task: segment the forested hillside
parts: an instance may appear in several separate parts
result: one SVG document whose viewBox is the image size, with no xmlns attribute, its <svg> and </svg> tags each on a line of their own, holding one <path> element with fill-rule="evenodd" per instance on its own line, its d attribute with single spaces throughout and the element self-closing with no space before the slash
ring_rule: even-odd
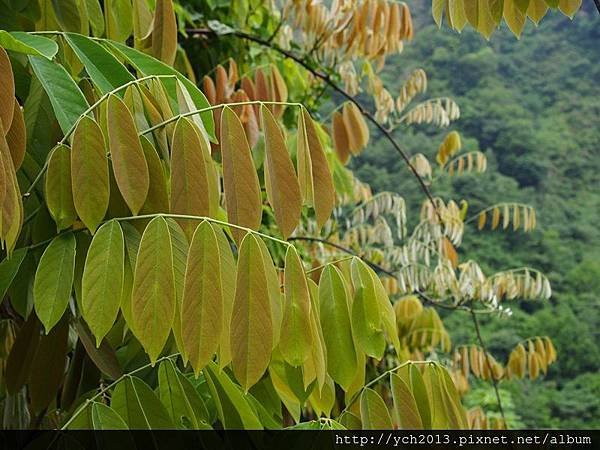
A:
<svg viewBox="0 0 600 450">
<path fill-rule="evenodd" d="M 600 228 L 600 100 L 600 19 L 590 1 L 572 22 L 560 14 L 548 14 L 538 30 L 530 22 L 519 41 L 505 29 L 494 34 L 489 42 L 470 29 L 459 34 L 444 27 L 440 31 L 433 23 L 427 2 L 411 1 L 418 38 L 401 55 L 387 66 L 383 78 L 393 94 L 414 68 L 424 68 L 429 78 L 427 97 L 449 96 L 459 103 L 462 117 L 442 132 L 428 125 L 396 129 L 393 134 L 411 154 L 421 152 L 433 159 L 437 150 L 430 143 L 440 142 L 448 131 L 454 129 L 460 132 L 467 150 L 481 150 L 488 156 L 489 168 L 485 174 L 465 175 L 435 186 L 435 194 L 447 198 L 470 198 L 468 217 L 485 207 L 501 201 L 521 202 L 536 207 L 539 227 L 530 234 L 486 230 L 469 234 L 459 253 L 462 258 L 476 258 L 488 269 L 498 270 L 525 265 L 541 269 L 549 275 L 553 288 L 553 298 L 547 303 L 510 303 L 515 315 L 509 318 L 489 320 L 484 329 L 488 346 L 499 355 L 525 337 L 543 333 L 552 336 L 558 350 L 558 361 L 540 384 L 524 381 L 501 384 L 514 424 L 530 427 L 600 427 L 600 338 L 597 326 L 600 321 Z M 422 195 L 403 163 L 384 141 L 380 139 L 352 163 L 359 176 L 377 189 L 398 191 L 410 201 L 415 212 Z M 457 338 L 455 344 L 470 340 L 471 327 L 463 327 L 464 317 L 457 314 L 448 319 L 448 326 Z M 483 385 L 470 393 L 473 402 L 481 402 L 490 396 L 490 409 L 494 403 L 491 388 Z"/>
</svg>

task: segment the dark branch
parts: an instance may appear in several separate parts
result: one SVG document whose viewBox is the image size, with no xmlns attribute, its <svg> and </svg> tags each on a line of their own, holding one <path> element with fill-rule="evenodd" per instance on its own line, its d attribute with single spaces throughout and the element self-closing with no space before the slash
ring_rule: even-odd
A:
<svg viewBox="0 0 600 450">
<path fill-rule="evenodd" d="M 375 270 L 387 276 L 395 278 L 396 276 L 394 272 L 386 269 L 383 267 L 363 257 L 351 249 L 345 247 L 333 242 L 317 237 L 290 237 L 288 241 L 302 241 L 322 243 L 323 244 L 337 249 L 345 253 L 359 258 Z M 437 302 L 424 293 L 418 292 L 419 296 L 423 299 L 424 302 L 443 309 L 471 311 L 470 308 L 458 305 L 449 305 Z"/>
<path fill-rule="evenodd" d="M 498 385 L 498 381 L 495 376 L 490 360 L 488 356 L 489 355 L 484 342 L 481 334 L 478 320 L 476 315 L 473 309 L 471 307 L 471 314 L 478 342 L 484 353 L 486 363 L 488 367 L 490 374 L 497 401 L 501 416 L 503 420 L 505 426 L 508 428 L 500 395 Z"/>
<path fill-rule="evenodd" d="M 329 75 L 314 68 L 305 60 L 291 52 L 281 48 L 267 40 L 236 30 L 229 34 L 242 39 L 250 41 L 271 49 L 292 60 L 303 67 L 314 76 L 322 80 L 335 91 L 351 102 L 355 104 L 364 117 L 374 125 L 392 145 L 395 150 L 402 158 L 410 170 L 417 180 L 422 190 L 428 198 L 435 210 L 439 220 L 443 222 L 431 193 L 428 187 L 411 162 L 408 155 L 393 138 L 390 132 L 365 108 L 356 99 L 335 83 L 335 82 Z M 204 28 L 188 29 L 185 31 L 191 35 L 204 35 L 219 36 L 211 30 Z"/>
</svg>

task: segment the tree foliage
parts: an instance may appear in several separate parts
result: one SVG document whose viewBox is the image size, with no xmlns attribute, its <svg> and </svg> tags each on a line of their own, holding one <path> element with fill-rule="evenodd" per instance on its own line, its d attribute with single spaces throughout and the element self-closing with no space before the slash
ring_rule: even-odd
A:
<svg viewBox="0 0 600 450">
<path fill-rule="evenodd" d="M 509 315 L 505 300 L 550 298 L 549 280 L 540 271 L 525 267 L 485 275 L 479 264 L 458 251 L 470 220 L 467 205 L 430 194 L 433 178 L 486 170 L 483 154 L 462 153 L 458 134 L 449 135 L 440 145 L 435 169 L 423 153 L 407 157 L 389 133 L 401 124 L 446 125 L 461 115 L 451 98 L 430 99 L 405 111 L 417 93 L 426 90 L 426 74 L 417 72 L 394 100 L 377 72 L 415 33 L 407 4 L 365 1 L 344 6 L 292 2 L 273 12 L 262 2 L 253 12 L 235 4 L 199 6 L 209 19 L 198 35 L 204 40 L 248 39 L 275 51 L 260 58 L 251 52 L 231 52 L 226 67 L 217 63 L 197 88 L 190 60 L 176 40 L 195 17 L 182 5 L 159 0 L 152 10 L 145 1 L 102 4 L 53 3 L 41 18 L 33 6 L 11 13 L 23 20 L 23 31 L 2 32 L 0 43 L 0 149 L 3 261 L 0 265 L 4 297 L 2 376 L 5 408 L 6 427 L 111 428 L 267 428 L 296 427 L 431 428 L 505 427 L 504 420 L 487 421 L 481 410 L 466 411 L 461 401 L 470 377 L 498 382 L 511 378 L 536 378 L 557 358 L 550 338 L 533 338 L 513 351 L 505 367 L 486 350 L 484 344 L 454 348 L 437 308 L 469 313 L 478 331 L 478 314 Z M 345 167 L 350 157 L 369 150 L 369 123 L 386 132 L 426 194 L 419 213 L 411 218 L 400 195 L 385 192 L 374 194 Z M 537 225 L 532 207 L 504 202 L 476 213 L 479 223 L 490 213 L 492 226 L 528 231 Z M 329 128 L 311 94 L 331 86 L 346 97 Z M 364 86 L 374 106 L 374 114 L 352 95 Z M 298 26 L 298 44 L 291 42 L 291 25 Z M 50 129 L 58 144 L 45 140 Z M 305 51 L 309 64 L 296 55 Z"/>
</svg>

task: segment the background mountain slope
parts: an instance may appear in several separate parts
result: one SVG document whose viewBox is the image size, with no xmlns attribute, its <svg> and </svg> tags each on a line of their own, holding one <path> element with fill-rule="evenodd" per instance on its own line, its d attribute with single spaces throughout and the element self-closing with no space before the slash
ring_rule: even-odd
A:
<svg viewBox="0 0 600 450">
<path fill-rule="evenodd" d="M 399 57 L 389 60 L 384 77 L 387 86 L 394 95 L 412 70 L 421 66 L 430 77 L 427 97 L 450 96 L 461 106 L 461 119 L 441 132 L 429 126 L 395 130 L 395 136 L 410 153 L 423 152 L 432 161 L 443 136 L 452 128 L 461 132 L 465 149 L 486 151 L 489 167 L 486 174 L 464 176 L 434 184 L 435 195 L 469 199 L 469 214 L 500 201 L 514 201 L 534 205 L 538 214 L 538 229 L 532 233 L 470 230 L 460 255 L 479 260 L 489 272 L 512 267 L 529 266 L 543 270 L 549 275 L 554 290 L 553 299 L 547 303 L 512 303 L 514 317 L 486 321 L 484 328 L 487 344 L 495 354 L 506 360 L 505 350 L 524 338 L 537 335 L 551 335 L 557 347 L 560 358 L 543 381 L 502 383 L 503 393 L 514 425 L 531 427 L 598 428 L 600 424 L 600 226 L 600 17 L 590 1 L 572 22 L 562 15 L 549 13 L 538 30 L 530 22 L 521 40 L 516 40 L 505 28 L 494 34 L 489 42 L 469 29 L 460 34 L 447 29 L 438 30 L 431 19 L 427 2 L 413 0 L 410 4 L 416 24 L 417 36 Z M 378 140 L 351 164 L 359 176 L 378 190 L 394 190 L 404 195 L 412 206 L 409 215 L 417 216 L 421 194 L 402 162 L 384 140 Z M 459 313 L 448 322 L 457 344 L 472 342 L 470 326 Z M 470 394 L 474 403 L 488 400 L 493 410 L 494 401 L 487 386 L 480 386 Z"/>
</svg>

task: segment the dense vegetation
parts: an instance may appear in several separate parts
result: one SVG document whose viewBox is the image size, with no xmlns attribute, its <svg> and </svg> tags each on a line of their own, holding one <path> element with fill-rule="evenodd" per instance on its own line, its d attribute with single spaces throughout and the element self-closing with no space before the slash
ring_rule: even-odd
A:
<svg viewBox="0 0 600 450">
<path fill-rule="evenodd" d="M 549 302 L 513 304 L 514 316 L 506 320 L 489 320 L 484 328 L 489 347 L 498 355 L 524 337 L 548 333 L 555 341 L 560 358 L 543 382 L 534 384 L 524 381 L 503 388 L 512 398 L 513 410 L 522 424 L 531 427 L 600 427 L 600 336 L 598 332 L 600 305 L 596 292 L 600 286 L 600 240 L 599 149 L 600 144 L 599 101 L 600 57 L 598 15 L 591 1 L 572 21 L 556 13 L 547 15 L 538 30 L 529 22 L 521 40 L 516 40 L 505 27 L 488 41 L 473 31 L 467 29 L 461 34 L 434 25 L 426 5 L 414 0 L 411 5 L 418 32 L 417 38 L 385 71 L 383 78 L 396 89 L 414 68 L 424 68 L 429 75 L 428 97 L 450 95 L 461 107 L 461 118 L 450 126 L 462 134 L 468 150 L 479 149 L 487 154 L 490 167 L 487 173 L 467 175 L 436 186 L 435 194 L 469 200 L 469 211 L 476 212 L 484 206 L 507 200 L 532 204 L 537 209 L 539 228 L 530 235 L 510 234 L 489 230 L 468 234 L 460 253 L 473 255 L 488 268 L 497 270 L 507 267 L 525 265 L 543 269 L 552 280 L 553 296 Z M 378 190 L 395 190 L 416 202 L 421 194 L 403 165 L 382 138 L 352 164 L 359 176 Z M 432 157 L 443 134 L 423 124 L 418 130 L 397 129 L 395 136 L 411 153 L 420 152 Z M 455 315 L 447 321 L 459 344 L 473 339 L 460 316 Z M 474 403 L 486 398 L 485 389 L 471 393 Z"/>
<path fill-rule="evenodd" d="M 593 217 L 565 221 L 561 214 L 593 214 L 592 205 L 574 206 L 596 175 L 584 152 L 595 152 L 594 107 L 584 83 L 554 92 L 552 82 L 572 83 L 576 57 L 568 56 L 559 78 L 546 75 L 557 61 L 537 67 L 543 82 L 522 69 L 546 40 L 515 51 L 513 37 L 500 35 L 488 46 L 473 32 L 440 31 L 431 27 L 429 5 L 380 0 L 350 2 L 272 1 L 43 1 L 9 2 L 0 19 L 0 90 L 0 351 L 0 406 L 3 428 L 353 429 L 508 428 L 527 426 L 593 426 L 598 406 L 579 397 L 593 397 L 597 354 L 592 333 L 598 317 L 581 309 L 592 303 L 587 285 L 596 280 Z M 527 15 L 537 17 L 551 7 L 571 16 L 580 8 L 579 0 L 489 3 L 489 11 L 456 0 L 448 13 L 455 29 L 469 23 L 486 36 L 504 21 L 519 36 Z M 588 11 L 582 12 L 573 36 L 592 33 Z M 552 17 L 548 30 L 562 34 L 562 21 Z M 443 1 L 433 0 L 434 16 L 439 23 Z M 560 343 L 560 366 L 553 339 Z M 550 280 L 559 294 L 551 299 Z"/>
</svg>

